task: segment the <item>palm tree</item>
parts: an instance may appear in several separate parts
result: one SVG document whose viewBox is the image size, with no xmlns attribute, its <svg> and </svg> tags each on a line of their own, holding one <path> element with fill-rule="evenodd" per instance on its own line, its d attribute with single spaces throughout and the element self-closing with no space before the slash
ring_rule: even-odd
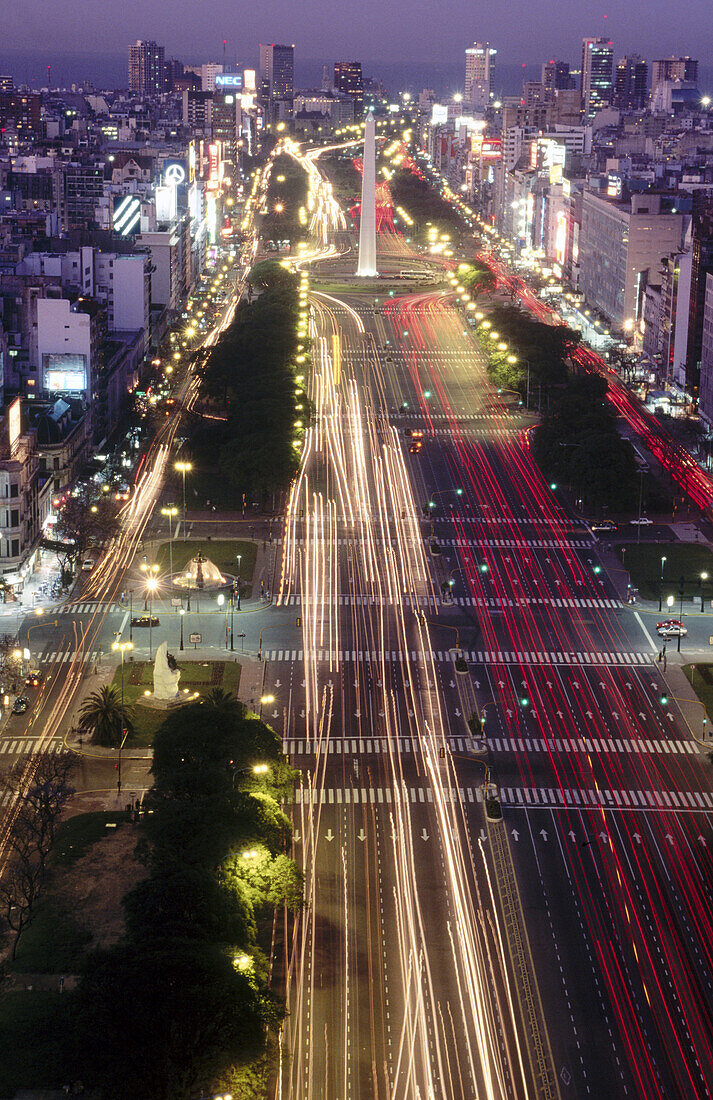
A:
<svg viewBox="0 0 713 1100">
<path fill-rule="evenodd" d="M 97 744 L 112 747 L 121 745 L 123 737 L 123 730 L 133 733 L 130 708 L 122 707 L 120 695 L 113 686 L 105 686 L 93 693 L 84 701 L 79 718 L 79 728 L 82 732 L 90 733 Z"/>
<path fill-rule="evenodd" d="M 214 688 L 205 698 L 205 702 L 218 709 L 230 711 L 236 711 L 241 709 L 243 705 L 232 693 L 226 691 L 221 688 Z"/>
</svg>

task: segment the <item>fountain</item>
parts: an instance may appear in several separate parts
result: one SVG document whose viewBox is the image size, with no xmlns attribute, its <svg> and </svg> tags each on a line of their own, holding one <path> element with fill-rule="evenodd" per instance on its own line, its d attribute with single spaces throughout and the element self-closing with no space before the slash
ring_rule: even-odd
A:
<svg viewBox="0 0 713 1100">
<path fill-rule="evenodd" d="M 200 551 L 190 560 L 184 572 L 173 578 L 173 583 L 178 586 L 192 590 L 200 591 L 224 586 L 227 582 L 227 578 L 223 576 L 215 565 L 208 559 Z"/>
</svg>

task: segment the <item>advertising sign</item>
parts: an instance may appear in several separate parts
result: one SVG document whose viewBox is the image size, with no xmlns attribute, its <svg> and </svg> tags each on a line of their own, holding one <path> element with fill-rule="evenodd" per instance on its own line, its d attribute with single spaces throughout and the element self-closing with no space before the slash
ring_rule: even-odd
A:
<svg viewBox="0 0 713 1100">
<path fill-rule="evenodd" d="M 251 69 L 245 69 L 243 73 L 244 79 L 244 88 L 246 92 L 256 93 L 256 71 Z"/>
<path fill-rule="evenodd" d="M 215 79 L 215 83 L 216 89 L 224 88 L 235 91 L 242 90 L 243 86 L 243 78 L 242 74 L 216 74 Z"/>
<path fill-rule="evenodd" d="M 179 186 L 187 181 L 188 175 L 185 164 L 179 160 L 166 160 L 163 166 L 163 182 L 167 185 Z"/>
<path fill-rule="evenodd" d="M 43 354 L 44 380 L 44 390 L 60 393 L 78 393 L 86 391 L 87 385 L 85 356 L 81 354 L 67 353 Z"/>
<path fill-rule="evenodd" d="M 8 409 L 8 433 L 10 450 L 13 450 L 21 434 L 21 398 L 18 396 L 10 405 Z"/>
<path fill-rule="evenodd" d="M 138 232 L 140 228 L 141 212 L 141 201 L 136 195 L 131 194 L 115 201 L 112 223 L 113 232 L 125 237 L 134 232 Z"/>
</svg>

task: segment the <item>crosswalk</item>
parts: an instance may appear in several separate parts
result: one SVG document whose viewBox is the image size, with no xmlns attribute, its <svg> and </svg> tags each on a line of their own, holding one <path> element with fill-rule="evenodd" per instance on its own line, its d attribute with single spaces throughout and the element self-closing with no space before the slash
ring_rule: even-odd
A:
<svg viewBox="0 0 713 1100">
<path fill-rule="evenodd" d="M 0 754 L 9 756 L 20 755 L 30 755 L 34 753 L 51 754 L 60 754 L 68 751 L 61 739 L 47 743 L 45 739 L 28 738 L 7 738 L 0 739 Z"/>
<path fill-rule="evenodd" d="M 567 552 L 572 549 L 594 549 L 595 543 L 590 539 L 511 539 L 475 538 L 470 539 L 438 537 L 437 541 L 441 547 L 457 549 L 477 548 L 481 549 L 542 550 L 555 550 Z M 340 537 L 335 539 L 327 535 L 316 535 L 307 539 L 301 536 L 294 538 L 293 543 L 298 546 L 312 546 L 316 543 L 325 543 L 338 546 L 353 546 L 355 538 Z M 379 544 L 396 545 L 396 538 L 386 539 L 377 538 L 373 541 Z"/>
<path fill-rule="evenodd" d="M 103 654 L 98 648 L 84 653 L 79 653 L 76 651 L 55 651 L 47 652 L 37 659 L 39 664 L 67 663 L 76 659 L 81 663 L 90 663 L 96 661 L 101 660 Z"/>
<path fill-rule="evenodd" d="M 623 651 L 579 652 L 541 651 L 463 651 L 462 656 L 471 665 L 584 666 L 609 666 L 613 667 L 652 666 L 652 652 Z M 447 651 L 433 651 L 425 654 L 421 651 L 382 651 L 328 650 L 320 649 L 306 656 L 319 662 L 340 663 L 350 662 L 377 663 L 413 663 L 432 660 L 438 663 L 453 664 L 455 653 Z M 302 662 L 305 656 L 302 649 L 272 649 L 263 651 L 264 660 L 280 662 Z"/>
<path fill-rule="evenodd" d="M 64 604 L 51 613 L 54 614 L 83 614 L 94 613 L 101 610 L 111 613 L 126 611 L 128 608 L 120 604 L 114 603 L 107 604 L 101 601 L 72 601 Z"/>
<path fill-rule="evenodd" d="M 709 792 L 608 789 L 501 787 L 498 794 L 501 802 L 506 808 L 529 809 L 605 809 L 623 811 L 695 812 L 710 812 L 713 808 L 713 795 Z M 434 793 L 431 787 L 404 786 L 400 790 L 388 787 L 297 788 L 290 802 L 299 805 L 351 805 L 376 804 L 392 805 L 400 801 L 407 801 L 412 804 L 434 804 Z M 482 786 L 472 787 L 444 787 L 443 793 L 445 800 L 453 804 L 473 804 L 483 802 Z"/>
<path fill-rule="evenodd" d="M 486 737 L 485 742 L 491 751 L 534 754 L 565 753 L 614 754 L 698 755 L 698 747 L 694 741 L 654 740 L 638 738 L 629 740 L 618 738 L 554 738 L 549 741 L 539 738 L 504 738 Z M 377 755 L 395 753 L 408 755 L 416 751 L 413 739 L 404 737 L 392 738 L 374 736 L 358 738 L 330 738 L 321 744 L 314 739 L 286 738 L 283 747 L 288 756 L 315 756 L 318 751 L 332 755 Z M 477 742 L 465 737 L 453 737 L 446 739 L 451 753 L 473 753 L 483 741 Z"/>
<path fill-rule="evenodd" d="M 620 600 L 605 598 L 556 598 L 528 597 L 512 598 L 490 597 L 455 597 L 445 600 L 436 597 L 424 596 L 414 597 L 407 594 L 397 597 L 388 597 L 365 594 L 341 594 L 336 597 L 337 606 L 416 606 L 420 607 L 449 606 L 489 609 L 545 606 L 566 609 L 574 609 L 578 608 L 608 610 L 621 609 L 623 606 Z M 293 594 L 282 600 L 282 606 L 301 606 L 304 600 L 300 594 Z M 334 604 L 334 599 L 325 598 L 322 602 L 326 604 Z M 309 599 L 310 607 L 315 604 L 315 599 Z"/>
</svg>

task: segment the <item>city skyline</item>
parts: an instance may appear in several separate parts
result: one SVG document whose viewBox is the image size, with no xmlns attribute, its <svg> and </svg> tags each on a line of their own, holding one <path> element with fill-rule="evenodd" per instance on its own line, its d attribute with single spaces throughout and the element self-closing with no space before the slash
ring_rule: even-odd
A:
<svg viewBox="0 0 713 1100">
<path fill-rule="evenodd" d="M 327 0 L 307 0 L 297 14 L 280 0 L 272 0 L 254 12 L 242 12 L 239 21 L 229 4 L 214 4 L 210 30 L 190 23 L 190 9 L 164 3 L 154 5 L 151 14 L 133 0 L 115 11 L 108 6 L 97 28 L 91 24 L 98 8 L 82 0 L 76 5 L 61 3 L 52 38 L 52 52 L 57 60 L 64 54 L 114 53 L 118 43 L 134 38 L 154 39 L 165 44 L 167 56 L 216 57 L 222 54 L 222 39 L 227 38 L 229 54 L 245 60 L 257 54 L 258 41 L 293 41 L 304 60 L 348 53 L 374 61 L 428 61 L 435 64 L 448 64 L 469 40 L 488 40 L 497 48 L 500 63 L 533 63 L 555 54 L 576 60 L 584 35 L 611 37 L 621 55 L 635 50 L 648 57 L 664 53 L 694 53 L 704 57 L 713 45 L 705 0 L 690 0 L 677 7 L 675 25 L 670 20 L 670 6 L 659 0 L 647 5 L 616 0 L 597 13 L 581 1 L 564 7 L 553 0 L 541 4 L 535 25 L 527 18 L 531 10 L 525 0 L 514 0 L 475 17 L 464 0 L 449 4 L 448 19 L 434 20 L 433 6 L 424 0 L 405 0 L 397 6 L 385 8 L 374 0 L 361 4 L 359 18 L 343 29 L 334 26 L 332 4 Z M 46 11 L 37 0 L 33 0 L 5 16 L 6 51 L 36 52 L 44 36 Z M 373 34 L 375 20 L 381 29 L 378 37 Z"/>
</svg>

